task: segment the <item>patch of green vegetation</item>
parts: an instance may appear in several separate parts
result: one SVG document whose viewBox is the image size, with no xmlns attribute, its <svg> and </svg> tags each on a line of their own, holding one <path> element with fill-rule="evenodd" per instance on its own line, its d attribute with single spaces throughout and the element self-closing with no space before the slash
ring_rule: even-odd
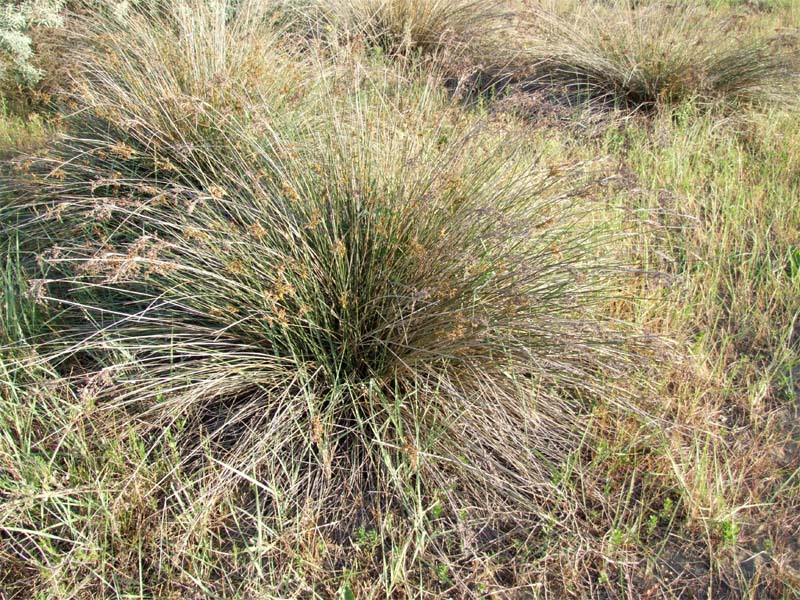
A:
<svg viewBox="0 0 800 600">
<path fill-rule="evenodd" d="M 5 159 L 18 151 L 32 148 L 43 142 L 47 135 L 49 128 L 43 118 L 35 113 L 24 116 L 14 115 L 3 109 L 0 113 L 0 158 Z"/>
</svg>

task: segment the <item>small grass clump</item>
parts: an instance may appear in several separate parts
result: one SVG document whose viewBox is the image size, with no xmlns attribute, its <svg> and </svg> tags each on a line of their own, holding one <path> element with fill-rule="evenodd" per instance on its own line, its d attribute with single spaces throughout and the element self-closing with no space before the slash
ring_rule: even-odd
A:
<svg viewBox="0 0 800 600">
<path fill-rule="evenodd" d="M 561 15 L 534 7 L 525 19 L 531 33 L 524 52 L 534 64 L 535 82 L 562 89 L 571 100 L 600 100 L 626 108 L 651 108 L 693 100 L 700 104 L 715 105 L 734 102 L 792 104 L 796 99 L 798 67 L 795 48 L 786 35 L 777 37 L 751 31 L 742 26 L 742 19 L 731 16 L 725 20 L 697 3 L 680 4 L 661 2 L 648 2 L 640 6 L 621 1 L 605 6 L 592 3 Z"/>
<path fill-rule="evenodd" d="M 37 358 L 15 359 L 7 343 L 10 377 L 32 363 L 62 373 L 70 385 L 66 397 L 97 429 L 106 451 L 135 457 L 128 480 L 113 485 L 133 499 L 153 537 L 120 533 L 89 541 L 81 538 L 85 507 L 57 504 L 73 516 L 52 520 L 36 510 L 53 499 L 33 499 L 33 509 L 1 516 L 8 560 L 16 566 L 35 561 L 64 595 L 136 584 L 157 590 L 181 584 L 176 572 L 193 574 L 205 587 L 283 593 L 296 580 L 333 594 L 349 570 L 365 569 L 387 594 L 412 592 L 414 577 L 433 573 L 444 591 L 458 572 L 465 590 L 506 583 L 473 565 L 508 553 L 549 516 L 563 459 L 591 442 L 585 435 L 594 405 L 627 405 L 622 378 L 636 362 L 629 331 L 597 311 L 626 277 L 614 264 L 614 245 L 578 179 L 545 168 L 535 155 L 494 130 L 449 110 L 443 89 L 377 73 L 332 96 L 342 78 L 322 74 L 302 91 L 247 77 L 251 52 L 237 46 L 259 43 L 258 64 L 286 64 L 280 45 L 264 46 L 263 20 L 242 6 L 231 19 L 217 4 L 195 1 L 174 4 L 161 18 L 107 23 L 111 34 L 136 22 L 129 36 L 83 34 L 98 50 L 83 50 L 83 85 L 77 86 L 66 134 L 37 156 L 19 159 L 6 179 L 0 212 L 3 236 L 21 242 L 5 252 L 30 282 L 28 300 L 50 307 L 49 334 L 37 344 Z M 100 558 L 123 584 L 85 583 Z M 295 560 L 303 552 L 317 553 L 314 564 L 330 573 L 302 573 Z M 25 534 L 33 529 L 56 531 L 59 543 Z M 24 387 L 6 400 L 10 411 L 27 396 Z M 27 568 L 26 590 L 46 586 Z M 145 557 L 168 552 L 170 569 Z M 87 491 L 88 504 L 104 508 L 106 500 Z M 12 477 L 12 493 L 25 497 L 24 484 Z M 250 560 L 257 539 L 259 559 Z"/>
</svg>

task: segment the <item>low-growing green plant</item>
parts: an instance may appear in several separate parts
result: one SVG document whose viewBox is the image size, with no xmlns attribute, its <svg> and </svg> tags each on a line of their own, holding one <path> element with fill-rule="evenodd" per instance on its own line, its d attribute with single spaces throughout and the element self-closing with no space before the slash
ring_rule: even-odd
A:
<svg viewBox="0 0 800 600">
<path fill-rule="evenodd" d="M 0 104 L 0 159 L 5 160 L 25 149 L 29 149 L 35 146 L 45 138 L 50 128 L 45 119 L 34 113 L 24 117 L 20 117 L 7 112 Z"/>
</svg>

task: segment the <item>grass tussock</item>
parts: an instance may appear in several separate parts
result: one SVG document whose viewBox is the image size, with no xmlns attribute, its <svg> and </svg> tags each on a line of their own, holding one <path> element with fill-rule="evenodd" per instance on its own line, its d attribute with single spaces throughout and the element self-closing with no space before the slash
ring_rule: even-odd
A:
<svg viewBox="0 0 800 600">
<path fill-rule="evenodd" d="M 510 15 L 509 5 L 501 0 L 480 1 L 472 0 L 358 0 L 354 2 L 335 0 L 315 0 L 300 6 L 286 5 L 283 10 L 289 19 L 310 29 L 316 35 L 338 42 L 358 41 L 389 56 L 402 57 L 458 52 L 468 46 L 474 49 L 487 44 L 492 35 L 503 25 Z"/>
<path fill-rule="evenodd" d="M 715 105 L 732 102 L 793 104 L 796 97 L 798 67 L 796 49 L 788 30 L 778 36 L 749 30 L 743 17 L 731 14 L 725 19 L 697 3 L 680 4 L 661 2 L 650 2 L 639 5 L 621 2 L 608 5 L 589 3 L 563 15 L 533 7 L 523 18 L 530 31 L 523 52 L 532 62 L 533 80 L 561 89 L 573 100 L 599 99 L 625 108 L 650 108 L 693 100 L 698 103 Z"/>
<path fill-rule="evenodd" d="M 353 85 L 332 104 L 330 92 L 339 79 L 320 75 L 301 100 L 274 65 L 288 65 L 285 51 L 262 34 L 263 18 L 244 7 L 231 19 L 214 3 L 176 3 L 159 22 L 137 18 L 83 34 L 88 41 L 65 135 L 37 156 L 18 160 L 7 180 L 2 212 L 3 235 L 24 241 L 8 251 L 31 284 L 23 296 L 52 310 L 52 320 L 34 358 L 10 359 L 6 368 L 13 379 L 31 365 L 64 373 L 82 410 L 108 415 L 94 426 L 111 447 L 137 446 L 134 473 L 115 489 L 139 490 L 142 518 L 159 522 L 176 569 L 196 560 L 197 537 L 219 556 L 202 581 L 226 574 L 220 585 L 282 587 L 281 578 L 299 576 L 284 559 L 287 547 L 303 548 L 310 526 L 315 548 L 337 547 L 319 564 L 337 576 L 359 563 L 343 558 L 342 545 L 380 533 L 386 545 L 372 547 L 369 567 L 388 594 L 410 589 L 397 570 L 423 573 L 438 560 L 442 587 L 449 571 L 506 551 L 538 525 L 557 491 L 553 482 L 565 456 L 590 443 L 585 433 L 594 403 L 615 407 L 627 403 L 619 380 L 635 362 L 624 327 L 596 311 L 625 277 L 614 264 L 614 238 L 596 223 L 590 201 L 581 198 L 579 181 L 543 167 L 534 153 L 517 153 L 504 135 L 448 111 L 443 90 L 382 76 Z M 27 510 L 22 517 L 5 515 L 6 559 L 17 565 L 57 561 L 65 571 L 53 577 L 73 593 L 109 587 L 79 582 L 97 557 L 84 555 L 79 526 L 55 525 Z M 64 555 L 27 531 L 48 529 L 72 549 Z M 237 559 L 255 534 L 262 545 L 258 561 L 241 566 Z M 136 573 L 155 587 L 168 575 L 150 561 Z M 159 481 L 139 479 L 152 462 L 171 465 Z M 105 546 L 101 555 L 126 574 L 130 549 L 111 560 Z M 477 589 L 476 577 L 498 584 L 490 574 L 472 572 L 463 589 Z M 35 590 L 47 583 L 30 573 L 20 580 Z M 25 495 L 21 480 L 13 480 L 15 498 Z M 71 514 L 83 508 L 57 504 Z M 427 538 L 446 530 L 443 542 Z"/>
</svg>

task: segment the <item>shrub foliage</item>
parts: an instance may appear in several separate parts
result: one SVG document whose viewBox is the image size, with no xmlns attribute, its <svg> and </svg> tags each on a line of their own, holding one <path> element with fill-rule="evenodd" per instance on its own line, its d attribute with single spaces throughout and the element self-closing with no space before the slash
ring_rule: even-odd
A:
<svg viewBox="0 0 800 600">
<path fill-rule="evenodd" d="M 26 0 L 22 2 L 11 0 L 4 0 L 0 5 L 0 83 L 12 77 L 28 87 L 35 84 L 42 78 L 42 72 L 32 64 L 33 51 L 31 39 L 28 34 L 30 27 L 41 27 L 50 28 L 59 26 L 62 22 L 60 11 L 64 8 L 65 0 Z"/>
</svg>

